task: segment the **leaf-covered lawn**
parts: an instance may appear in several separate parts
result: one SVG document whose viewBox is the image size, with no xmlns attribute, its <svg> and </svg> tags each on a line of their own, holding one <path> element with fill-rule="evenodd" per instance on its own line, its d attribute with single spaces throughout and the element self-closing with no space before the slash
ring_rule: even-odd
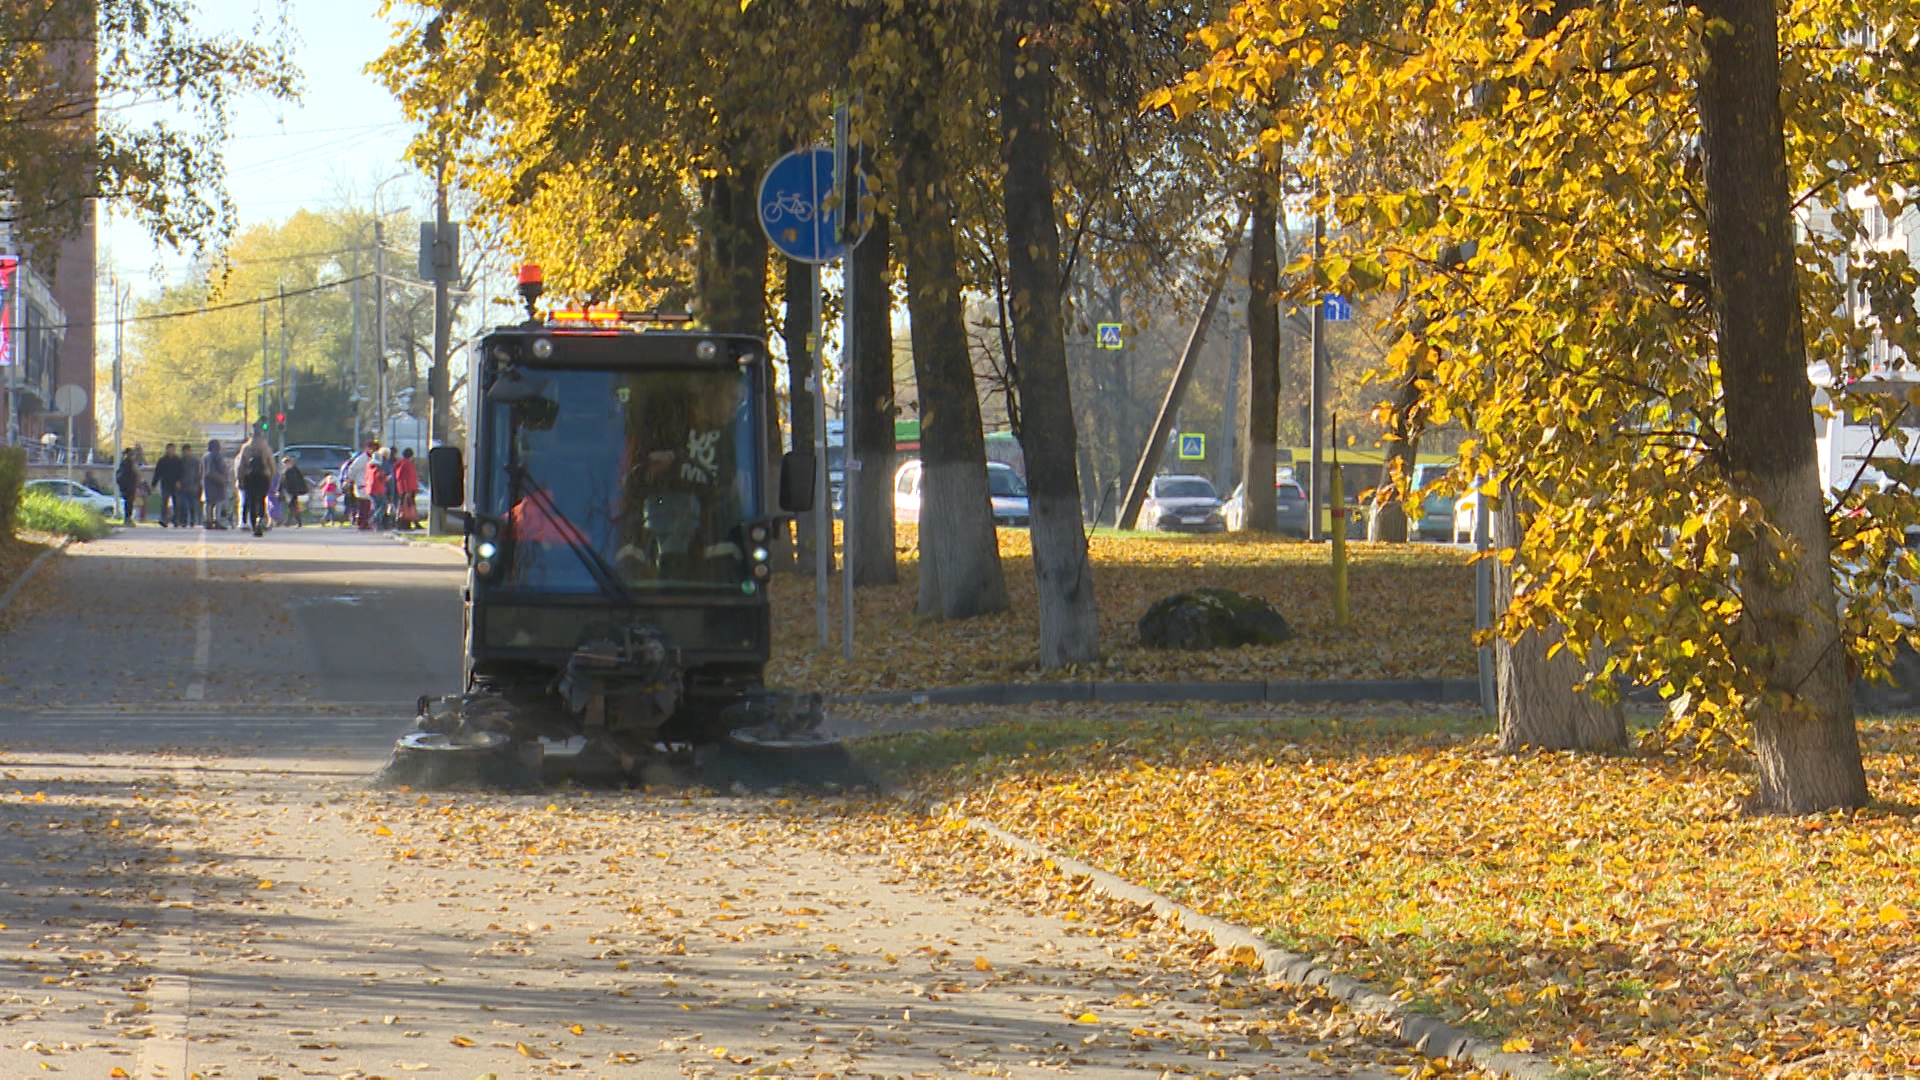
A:
<svg viewBox="0 0 1920 1080">
<path fill-rule="evenodd" d="M 1179 715 L 1087 720 L 1060 708 L 1036 722 L 874 740 L 862 753 L 959 814 L 978 816 L 1267 935 L 1473 1028 L 1518 1040 L 1579 1068 L 1614 1075 L 1802 1076 L 1913 1075 L 1920 1071 L 1920 1021 L 1912 1003 L 1920 973 L 1920 855 L 1920 720 L 1873 722 L 1864 729 L 1874 809 L 1813 819 L 1754 818 L 1740 810 L 1751 783 L 1739 773 L 1657 759 L 1560 754 L 1496 755 L 1473 719 L 1352 721 Z"/>
<path fill-rule="evenodd" d="M 768 679 L 776 685 L 844 692 L 1058 679 L 1234 681 L 1238 680 L 1466 677 L 1475 671 L 1471 641 L 1473 581 L 1467 553 L 1442 545 L 1349 544 L 1352 628 L 1333 627 L 1328 547 L 1291 541 L 1250 539 L 1242 535 L 1095 535 L 1090 544 L 1104 658 L 1098 666 L 1043 673 L 1038 666 L 1038 617 L 1028 533 L 1001 529 L 999 538 L 1011 603 L 1006 613 L 953 623 L 916 620 L 918 573 L 913 526 L 898 527 L 900 584 L 858 590 L 855 663 L 842 661 L 839 645 L 841 583 L 836 575 L 831 585 L 833 648 L 818 654 L 812 578 L 780 575 L 774 583 L 774 659 Z M 1222 585 L 1273 601 L 1297 635 L 1283 645 L 1186 653 L 1140 649 L 1134 625 L 1152 601 L 1202 585 Z"/>
</svg>

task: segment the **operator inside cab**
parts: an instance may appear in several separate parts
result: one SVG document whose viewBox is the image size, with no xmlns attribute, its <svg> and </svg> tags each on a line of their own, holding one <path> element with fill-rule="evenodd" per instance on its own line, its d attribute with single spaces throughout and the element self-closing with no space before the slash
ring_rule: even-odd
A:
<svg viewBox="0 0 1920 1080">
<path fill-rule="evenodd" d="M 543 371 L 537 411 L 521 404 L 509 428 L 518 475 L 509 482 L 507 515 L 516 548 L 506 586 L 588 591 L 610 576 L 626 589 L 741 586 L 751 570 L 735 533 L 740 522 L 758 510 L 750 466 L 755 431 L 750 376 L 730 365 L 707 368 Z"/>
<path fill-rule="evenodd" d="M 706 563 L 717 558 L 728 561 L 728 571 L 745 559 L 731 528 L 744 516 L 736 478 L 740 450 L 737 432 L 750 430 L 744 379 L 710 372 L 658 372 L 638 389 L 640 400 L 630 411 L 626 449 L 626 504 L 616 561 L 631 573 L 665 579 L 711 580 Z"/>
</svg>

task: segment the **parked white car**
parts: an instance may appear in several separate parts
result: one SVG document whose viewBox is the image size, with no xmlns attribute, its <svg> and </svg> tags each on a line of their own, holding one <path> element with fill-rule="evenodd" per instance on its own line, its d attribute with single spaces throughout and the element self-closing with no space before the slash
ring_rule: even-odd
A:
<svg viewBox="0 0 1920 1080">
<path fill-rule="evenodd" d="M 27 480 L 25 490 L 46 493 L 56 498 L 79 503 L 106 516 L 117 514 L 118 501 L 111 496 L 88 487 L 80 482 L 57 478 Z"/>
<path fill-rule="evenodd" d="M 1029 526 L 1030 514 L 1028 495 L 1024 481 L 1012 467 L 1002 462 L 988 462 L 987 470 L 994 522 L 997 527 L 1025 528 Z M 909 459 L 896 470 L 894 498 L 896 522 L 917 523 L 920 518 L 923 466 L 919 459 Z"/>
<path fill-rule="evenodd" d="M 1481 503 L 1479 491 L 1470 491 L 1454 502 L 1451 526 L 1452 539 L 1454 543 L 1474 543 L 1477 526 L 1477 519 Z"/>
</svg>

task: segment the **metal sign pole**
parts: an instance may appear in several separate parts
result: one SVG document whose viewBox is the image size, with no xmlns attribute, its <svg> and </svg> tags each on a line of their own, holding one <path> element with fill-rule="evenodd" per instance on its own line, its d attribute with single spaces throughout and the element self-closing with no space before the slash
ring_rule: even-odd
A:
<svg viewBox="0 0 1920 1080">
<path fill-rule="evenodd" d="M 859 479 L 863 463 L 855 456 L 854 431 L 855 424 L 853 390 L 854 338 L 854 278 L 853 257 L 850 251 L 842 260 L 843 278 L 843 321 L 841 359 L 841 415 L 843 426 L 843 500 L 842 541 L 843 609 L 842 628 L 843 656 L 850 661 L 854 658 L 855 632 L 855 589 L 854 570 Z"/>
<path fill-rule="evenodd" d="M 816 504 L 814 512 L 816 531 L 816 601 L 818 649 L 823 652 L 830 649 L 829 576 L 833 556 L 831 499 L 828 474 L 826 420 L 823 371 L 822 312 L 819 263 L 809 263 L 809 282 L 812 310 L 808 347 L 812 354 L 812 383 L 815 417 L 815 481 Z"/>
<path fill-rule="evenodd" d="M 855 334 L 855 278 L 853 240 L 857 236 L 858 208 L 849 198 L 857 191 L 852 180 L 853 159 L 849 133 L 849 109 L 844 103 L 836 110 L 835 129 L 836 190 L 842 195 L 838 216 L 839 227 L 848 247 L 841 260 L 842 279 L 841 414 L 843 429 L 842 601 L 843 607 L 842 629 L 843 657 L 850 662 L 854 659 L 855 636 L 855 558 L 858 484 L 862 463 L 855 454 L 855 403 L 853 398 Z"/>
</svg>

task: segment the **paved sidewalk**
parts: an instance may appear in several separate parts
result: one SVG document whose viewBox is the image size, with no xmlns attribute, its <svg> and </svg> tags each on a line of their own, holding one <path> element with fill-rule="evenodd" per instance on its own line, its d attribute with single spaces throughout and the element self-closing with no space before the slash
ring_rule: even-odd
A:
<svg viewBox="0 0 1920 1080">
<path fill-rule="evenodd" d="M 1377 1076 L 1363 1048 L 1252 1043 L 1218 1029 L 1206 988 L 1185 974 L 1004 904 L 960 894 L 859 850 L 827 822 L 783 813 L 778 803 L 641 794 L 458 797 L 368 792 L 351 764 L 45 756 L 0 761 L 6 779 L 6 889 L 16 913 L 0 936 L 0 1073 L 19 1076 L 43 1062 L 75 1075 L 157 1078 L 585 1075 L 626 1077 L 764 1074 L 818 1076 L 1072 1075 Z"/>
</svg>

